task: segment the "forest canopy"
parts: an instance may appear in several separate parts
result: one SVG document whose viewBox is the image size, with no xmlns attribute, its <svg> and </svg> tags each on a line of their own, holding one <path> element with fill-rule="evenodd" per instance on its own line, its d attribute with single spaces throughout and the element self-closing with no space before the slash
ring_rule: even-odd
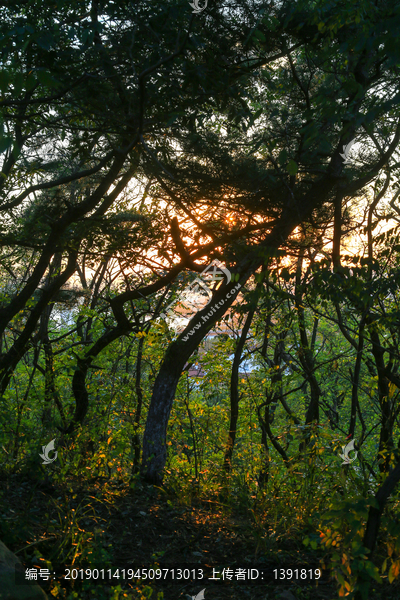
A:
<svg viewBox="0 0 400 600">
<path fill-rule="evenodd" d="M 372 558 L 381 524 L 392 552 L 384 558 L 390 584 L 400 573 L 397 483 L 400 479 L 399 198 L 400 89 L 399 4 L 393 0 L 378 2 L 239 0 L 208 4 L 197 13 L 187 1 L 20 0 L 0 6 L 0 396 L 0 444 L 4 477 L 32 468 L 42 478 L 37 454 L 47 440 L 58 439 L 59 462 L 52 465 L 54 482 L 79 473 L 157 485 L 203 486 L 208 494 L 220 487 L 233 494 L 235 476 L 250 490 L 274 496 L 283 484 L 282 506 L 304 503 L 303 522 L 314 514 L 319 548 L 329 548 L 337 532 L 339 552 L 330 558 L 341 595 L 368 598 L 371 581 L 382 582 Z M 203 271 L 213 264 L 223 267 L 209 289 L 207 305 L 192 295 L 192 312 L 175 313 L 187 287 L 206 279 Z M 332 529 L 324 529 L 323 492 L 338 511 Z M 340 465 L 338 454 L 353 439 L 358 463 Z M 351 524 L 343 503 L 357 505 Z"/>
</svg>

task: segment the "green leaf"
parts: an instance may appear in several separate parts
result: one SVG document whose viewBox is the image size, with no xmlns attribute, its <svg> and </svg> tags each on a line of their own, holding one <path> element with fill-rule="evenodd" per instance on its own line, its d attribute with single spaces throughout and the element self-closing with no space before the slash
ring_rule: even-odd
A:
<svg viewBox="0 0 400 600">
<path fill-rule="evenodd" d="M 12 145 L 13 141 L 13 140 L 11 137 L 7 136 L 0 136 L 0 153 L 4 152 Z"/>
<path fill-rule="evenodd" d="M 24 82 L 24 78 L 22 73 L 16 73 L 13 81 L 14 93 L 17 97 L 20 94 L 23 88 Z"/>
<path fill-rule="evenodd" d="M 37 71 L 37 77 L 40 83 L 48 87 L 56 87 L 58 84 L 57 80 L 48 72 L 46 71 L 41 70 Z"/>
<path fill-rule="evenodd" d="M 266 39 L 265 34 L 258 30 L 254 32 L 253 37 L 255 39 L 259 41 L 265 43 L 266 41 Z"/>
<path fill-rule="evenodd" d="M 341 573 L 337 573 L 337 578 L 340 584 L 342 584 L 344 587 L 345 581 L 345 580 L 342 574 Z"/>
<path fill-rule="evenodd" d="M 289 160 L 287 167 L 287 170 L 291 176 L 297 175 L 296 174 L 298 170 L 298 166 L 297 163 L 293 160 Z"/>
<path fill-rule="evenodd" d="M 290 279 L 290 274 L 287 268 L 283 268 L 280 274 L 282 278 L 286 281 L 289 281 Z"/>
<path fill-rule="evenodd" d="M 6 92 L 8 88 L 10 81 L 10 73 L 4 70 L 0 70 L 0 89 L 2 92 Z"/>
<path fill-rule="evenodd" d="M 287 152 L 284 148 L 280 153 L 278 157 L 278 163 L 280 166 L 284 166 L 286 164 L 287 158 Z"/>
<path fill-rule="evenodd" d="M 43 49 L 47 51 L 50 50 L 54 42 L 54 39 L 51 33 L 47 32 L 37 39 L 37 44 Z"/>
<path fill-rule="evenodd" d="M 25 84 L 26 90 L 28 91 L 32 90 L 35 86 L 37 82 L 36 83 L 36 79 L 33 73 L 29 73 L 26 79 Z"/>
<path fill-rule="evenodd" d="M 377 567 L 370 561 L 365 561 L 364 568 L 366 572 L 367 572 L 369 576 L 379 583 L 382 583 L 382 580 L 379 574 L 379 571 Z M 389 575 L 389 582 L 390 580 L 390 573 Z"/>
</svg>

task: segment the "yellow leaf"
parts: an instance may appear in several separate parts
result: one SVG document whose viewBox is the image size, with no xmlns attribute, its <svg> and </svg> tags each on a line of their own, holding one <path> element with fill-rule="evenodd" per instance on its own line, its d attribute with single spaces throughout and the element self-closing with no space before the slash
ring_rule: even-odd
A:
<svg viewBox="0 0 400 600">
<path fill-rule="evenodd" d="M 394 574 L 393 573 L 393 565 L 392 565 L 389 570 L 388 577 L 389 583 L 391 584 L 395 578 Z"/>
<path fill-rule="evenodd" d="M 389 583 L 392 583 L 395 578 L 397 578 L 400 572 L 400 560 L 395 561 L 397 562 L 393 562 L 391 566 L 389 571 L 388 576 Z"/>
<path fill-rule="evenodd" d="M 395 577 L 398 577 L 400 572 L 400 560 L 398 560 L 392 565 L 393 569 L 393 572 Z"/>
</svg>

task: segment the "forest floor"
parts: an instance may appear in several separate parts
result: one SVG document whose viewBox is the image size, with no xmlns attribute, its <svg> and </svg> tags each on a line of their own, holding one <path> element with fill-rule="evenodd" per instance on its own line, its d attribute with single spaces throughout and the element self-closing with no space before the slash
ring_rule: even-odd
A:
<svg viewBox="0 0 400 600">
<path fill-rule="evenodd" d="M 205 588 L 204 600 L 333 600 L 337 598 L 336 586 L 331 580 L 309 585 L 299 585 L 293 582 L 252 584 L 232 581 L 218 582 L 211 580 L 213 566 L 220 572 L 225 568 L 253 568 L 257 566 L 270 572 L 283 566 L 302 567 L 318 566 L 315 555 L 298 543 L 285 540 L 274 542 L 254 534 L 254 517 L 242 510 L 234 511 L 216 500 L 192 497 L 190 503 L 183 503 L 163 490 L 138 483 L 133 489 L 123 482 L 118 484 L 100 480 L 91 483 L 69 480 L 62 485 L 36 484 L 15 474 L 1 482 L 0 538 L 21 560 L 26 568 L 47 566 L 61 574 L 67 565 L 77 569 L 96 568 L 108 570 L 112 566 L 112 575 L 118 567 L 120 576 L 110 581 L 67 581 L 56 578 L 52 583 L 40 582 L 50 598 L 103 600 L 129 598 L 148 598 L 170 600 L 182 599 L 189 600 Z M 193 582 L 183 580 L 171 581 L 152 581 L 147 589 L 145 580 L 140 583 L 128 579 L 127 569 L 157 568 L 156 562 L 161 569 L 174 568 L 178 578 L 178 568 L 189 567 L 201 576 L 200 568 L 205 572 L 203 578 Z M 396 584 L 389 587 L 380 586 L 369 595 L 372 600 L 400 598 L 400 588 Z M 125 568 L 125 581 L 121 576 Z M 58 561 L 62 554 L 64 563 Z"/>
</svg>

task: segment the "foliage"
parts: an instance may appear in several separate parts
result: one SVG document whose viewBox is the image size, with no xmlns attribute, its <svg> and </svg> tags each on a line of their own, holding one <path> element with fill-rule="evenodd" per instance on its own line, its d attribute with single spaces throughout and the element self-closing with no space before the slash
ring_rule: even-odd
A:
<svg viewBox="0 0 400 600">
<path fill-rule="evenodd" d="M 203 505 L 245 523 L 245 536 L 253 539 L 256 557 L 266 558 L 288 546 L 306 552 L 332 573 L 340 597 L 368 599 L 372 586 L 396 590 L 400 571 L 399 495 L 394 484 L 382 500 L 382 493 L 400 462 L 399 138 L 398 45 L 399 6 L 397 2 L 266 2 L 247 0 L 209 6 L 201 15 L 193 15 L 187 0 L 122 2 L 15 0 L 0 8 L 0 153 L 2 157 L 0 188 L 0 437 L 2 481 L 26 480 L 32 487 L 25 513 L 16 519 L 4 509 L 0 538 L 34 564 L 112 565 L 113 551 L 107 538 L 104 498 L 70 497 L 74 483 L 119 487 L 137 497 L 146 494 L 139 475 L 141 458 L 160 459 L 155 473 L 162 494 L 169 508 Z M 224 262 L 232 277 L 230 282 L 213 282 L 212 302 L 223 299 L 223 306 L 205 319 L 209 306 L 189 313 L 182 333 L 175 331 L 178 319 L 159 318 L 215 258 Z M 51 592 L 56 597 L 163 598 L 163 593 L 138 581 L 130 591 L 121 584 L 104 591 L 85 582 L 70 591 L 56 583 Z M 30 513 L 38 493 L 58 490 L 40 521 L 43 537 L 35 537 Z M 38 460 L 39 450 L 56 438 L 57 460 L 43 466 Z M 357 459 L 346 466 L 338 456 L 350 438 L 356 442 Z M 239 281 L 242 287 L 227 300 L 226 290 Z M 373 516 L 378 522 L 374 539 L 367 536 Z M 92 530 L 86 527 L 87 519 L 100 524 Z M 184 340 L 196 323 L 196 334 Z"/>
</svg>

